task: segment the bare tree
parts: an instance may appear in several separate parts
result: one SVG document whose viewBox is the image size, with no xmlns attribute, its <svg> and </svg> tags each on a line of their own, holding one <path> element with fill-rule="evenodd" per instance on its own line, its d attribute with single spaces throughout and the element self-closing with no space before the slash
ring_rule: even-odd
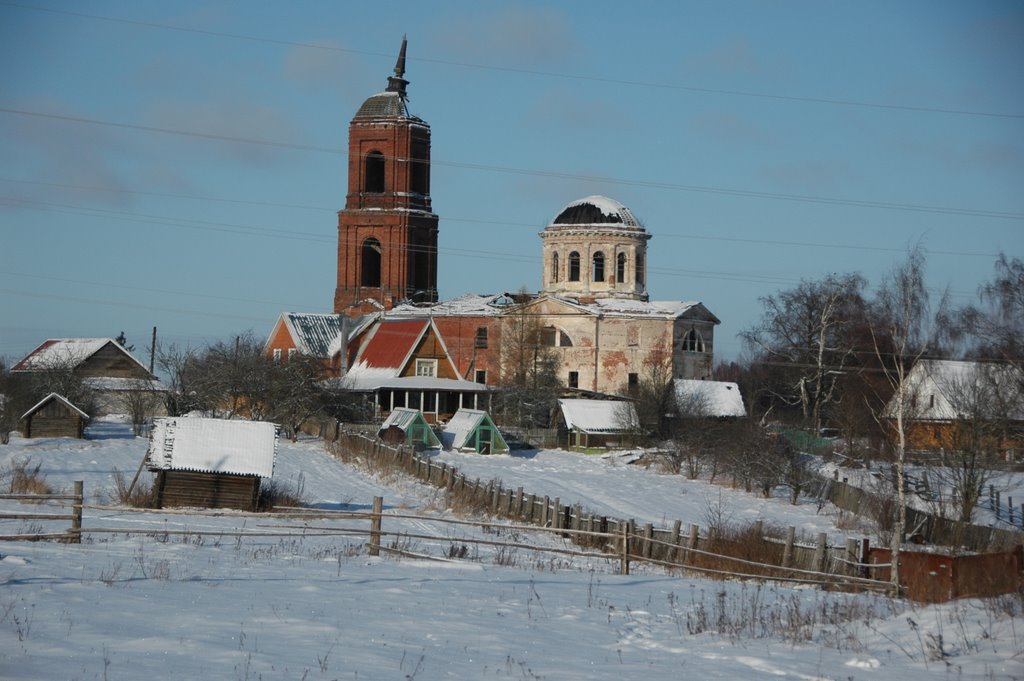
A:
<svg viewBox="0 0 1024 681">
<path fill-rule="evenodd" d="M 121 406 L 129 416 L 132 423 L 133 433 L 137 436 L 144 434 L 147 421 L 153 416 L 154 411 L 160 400 L 159 394 L 154 390 L 152 381 L 142 379 L 136 379 L 130 383 L 121 395 Z"/>
<path fill-rule="evenodd" d="M 899 567 L 900 551 L 907 525 L 906 504 L 906 463 L 908 426 L 917 406 L 908 377 L 911 366 L 929 350 L 929 342 L 936 341 L 936 330 L 931 322 L 929 297 L 925 284 L 926 255 L 919 244 L 909 252 L 905 261 L 895 266 L 882 283 L 873 302 L 871 330 L 873 349 L 886 382 L 892 394 L 886 413 L 878 415 L 892 422 L 891 430 L 895 438 L 895 484 L 898 501 L 896 525 L 892 541 L 892 579 L 895 589 L 899 589 L 900 572 Z M 946 305 L 943 298 L 937 316 L 941 317 Z"/>
<path fill-rule="evenodd" d="M 866 282 L 859 274 L 833 275 L 817 281 L 803 281 L 796 288 L 760 299 L 764 309 L 760 324 L 740 334 L 762 362 L 779 367 L 775 373 L 780 379 L 773 390 L 775 397 L 787 406 L 799 406 L 803 423 L 816 433 L 820 430 L 825 411 L 840 398 L 840 380 L 855 357 L 854 336 L 848 331 L 864 314 L 865 305 L 862 293 Z"/>
<path fill-rule="evenodd" d="M 495 405 L 505 423 L 528 427 L 548 427 L 559 396 L 563 388 L 558 375 L 560 363 L 556 348 L 545 341 L 546 334 L 538 316 L 532 313 L 527 305 L 531 297 L 523 290 L 517 296 L 518 306 L 506 313 L 503 323 L 501 351 L 501 376 Z"/>
</svg>

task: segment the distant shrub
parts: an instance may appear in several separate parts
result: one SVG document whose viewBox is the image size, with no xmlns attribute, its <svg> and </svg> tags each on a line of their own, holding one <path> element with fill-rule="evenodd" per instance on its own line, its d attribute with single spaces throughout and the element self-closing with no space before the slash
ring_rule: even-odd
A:
<svg viewBox="0 0 1024 681">
<path fill-rule="evenodd" d="M 261 484 L 257 505 L 257 512 L 269 512 L 278 506 L 302 506 L 306 505 L 301 477 L 299 484 L 294 487 L 272 479 Z"/>
<path fill-rule="evenodd" d="M 52 494 L 54 490 L 45 482 L 45 475 L 41 473 L 41 464 L 37 464 L 33 467 L 29 458 L 11 460 L 6 467 L 0 470 L 0 488 L 5 488 L 7 493 L 14 494 Z"/>
<path fill-rule="evenodd" d="M 131 489 L 124 473 L 114 467 L 113 474 L 116 500 L 122 504 L 138 508 L 157 508 L 156 492 L 150 483 L 139 481 Z"/>
</svg>

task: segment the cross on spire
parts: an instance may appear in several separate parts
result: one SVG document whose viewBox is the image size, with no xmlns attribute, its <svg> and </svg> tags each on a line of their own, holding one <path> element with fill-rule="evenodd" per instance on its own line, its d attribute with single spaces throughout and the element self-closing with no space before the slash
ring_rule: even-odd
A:
<svg viewBox="0 0 1024 681">
<path fill-rule="evenodd" d="M 398 93 L 402 99 L 406 99 L 406 87 L 409 81 L 404 78 L 406 59 L 407 38 L 404 33 L 399 55 L 394 70 L 394 76 L 388 76 L 388 82 L 387 91 Z"/>
</svg>

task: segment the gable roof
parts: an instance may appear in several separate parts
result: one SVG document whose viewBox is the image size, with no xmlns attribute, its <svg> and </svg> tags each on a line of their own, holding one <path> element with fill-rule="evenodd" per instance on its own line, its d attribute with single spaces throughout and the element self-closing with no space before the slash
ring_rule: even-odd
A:
<svg viewBox="0 0 1024 681">
<path fill-rule="evenodd" d="M 243 475 L 255 475 L 265 478 L 272 477 L 277 447 L 277 424 L 265 422 L 188 417 L 156 418 L 152 426 L 150 447 L 146 459 L 150 470 L 183 470 L 210 473 L 223 473 Z"/>
<path fill-rule="evenodd" d="M 47 403 L 53 400 L 56 400 L 62 403 L 72 410 L 76 412 L 84 418 L 88 419 L 89 418 L 87 414 L 64 397 L 54 392 L 51 392 L 30 409 L 21 417 L 22 419 L 26 418 L 38 410 Z"/>
<path fill-rule="evenodd" d="M 67 338 L 63 339 L 48 339 L 27 355 L 11 368 L 12 372 L 29 371 L 38 371 L 68 366 L 74 368 L 79 366 L 102 349 L 109 345 L 115 348 L 145 372 L 149 374 L 148 368 L 116 341 L 108 338 Z"/>
<path fill-rule="evenodd" d="M 335 353 L 341 350 L 343 344 L 339 341 L 345 337 L 347 316 L 334 314 L 283 312 L 270 336 L 271 340 L 282 323 L 286 327 L 299 353 L 319 358 L 329 358 Z"/>
<path fill-rule="evenodd" d="M 557 400 L 568 429 L 586 433 L 619 433 L 628 432 L 638 427 L 639 421 L 633 403 L 620 400 L 602 400 L 570 399 L 566 398 Z"/>
<path fill-rule="evenodd" d="M 509 452 L 509 447 L 486 411 L 463 408 L 457 411 L 443 428 L 442 438 L 446 448 L 455 450 L 476 449 L 469 441 L 480 426 L 491 428 L 499 445 L 491 451 L 496 452 Z"/>
<path fill-rule="evenodd" d="M 907 377 L 909 399 L 907 407 L 910 417 L 916 420 L 947 421 L 995 412 L 991 415 L 1024 421 L 1024 400 L 1021 393 L 1024 388 L 1024 376 L 1012 365 L 982 362 L 926 359 L 916 362 Z M 895 415 L 895 397 L 886 406 L 885 416 L 892 419 Z"/>
<path fill-rule="evenodd" d="M 745 417 L 747 414 L 738 384 L 731 382 L 676 379 L 673 384 L 677 412 L 683 417 Z"/>
<path fill-rule="evenodd" d="M 683 319 L 694 319 L 719 324 L 720 320 L 714 315 L 699 301 L 649 301 L 613 298 L 600 298 L 588 303 L 582 303 L 572 298 L 543 294 L 524 304 L 525 308 L 548 304 L 554 304 L 582 314 L 600 317 L 642 318 L 670 320 Z"/>
<path fill-rule="evenodd" d="M 370 330 L 355 359 L 355 365 L 373 370 L 388 370 L 395 376 L 399 374 L 428 328 L 429 322 L 423 319 L 411 319 L 407 320 L 381 320 Z"/>
<path fill-rule="evenodd" d="M 427 422 L 421 411 L 416 409 L 401 407 L 396 407 L 382 424 L 378 432 L 382 433 L 392 427 L 396 427 L 414 439 L 423 436 L 424 443 L 434 447 L 440 447 L 440 442 Z"/>
</svg>

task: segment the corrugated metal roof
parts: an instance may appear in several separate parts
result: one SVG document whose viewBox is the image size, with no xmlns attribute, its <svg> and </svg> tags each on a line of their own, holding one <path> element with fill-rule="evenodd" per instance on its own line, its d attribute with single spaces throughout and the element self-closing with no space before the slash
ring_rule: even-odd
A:
<svg viewBox="0 0 1024 681">
<path fill-rule="evenodd" d="M 333 347 L 340 347 L 339 339 L 345 331 L 345 317 L 337 314 L 305 313 L 285 312 L 285 319 L 297 348 L 300 353 L 320 358 L 327 358 L 331 356 Z"/>
<path fill-rule="evenodd" d="M 277 446 L 277 424 L 262 422 L 188 417 L 156 418 L 153 424 L 147 462 L 150 469 L 163 470 L 186 470 L 199 472 L 255 475 L 265 478 L 272 478 Z"/>
<path fill-rule="evenodd" d="M 628 432 L 636 428 L 639 423 L 634 405 L 630 402 L 614 400 L 559 399 L 558 401 L 569 430 L 575 430 L 585 433 L 619 433 Z"/>
<path fill-rule="evenodd" d="M 370 369 L 393 369 L 397 372 L 402 367 L 412 350 L 414 345 L 420 338 L 429 321 L 421 320 L 384 320 L 374 330 L 372 335 L 366 342 L 357 359 L 358 363 Z"/>
<path fill-rule="evenodd" d="M 12 371 L 29 371 L 68 366 L 73 367 L 80 364 L 98 351 L 108 343 L 118 344 L 111 339 L 101 338 L 72 338 L 70 339 L 48 339 L 12 367 Z"/>
</svg>

